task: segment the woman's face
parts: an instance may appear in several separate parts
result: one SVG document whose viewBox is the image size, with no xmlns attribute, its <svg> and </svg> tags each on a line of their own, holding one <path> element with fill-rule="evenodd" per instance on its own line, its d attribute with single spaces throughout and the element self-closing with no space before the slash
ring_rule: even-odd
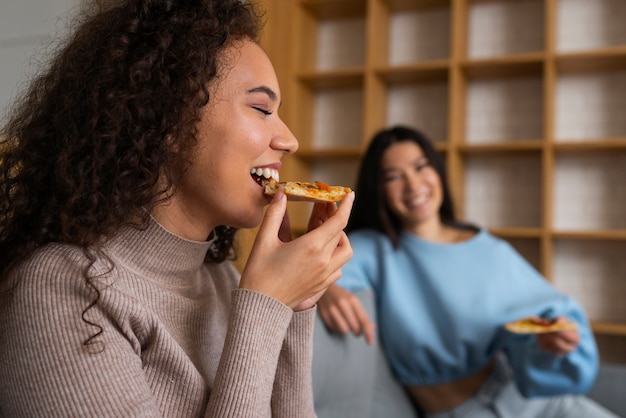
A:
<svg viewBox="0 0 626 418">
<path fill-rule="evenodd" d="M 403 141 L 392 145 L 385 151 L 381 160 L 381 169 L 385 194 L 389 208 L 402 222 L 404 228 L 417 234 L 425 227 L 440 224 L 439 211 L 443 198 L 441 181 L 437 172 L 426 157 L 419 145 L 412 141 Z"/>
<path fill-rule="evenodd" d="M 155 215 L 160 222 L 174 232 L 186 238 L 199 240 L 205 239 L 216 225 L 227 225 L 239 228 L 256 227 L 262 219 L 264 206 L 269 202 L 261 187 L 250 174 L 253 169 L 266 169 L 267 173 L 277 176 L 283 155 L 295 152 L 298 146 L 297 140 L 277 114 L 281 99 L 279 85 L 272 65 L 264 51 L 255 42 L 244 40 L 227 49 L 224 56 L 226 64 L 209 87 L 210 98 L 208 104 L 203 108 L 198 128 L 198 143 L 191 166 L 178 186 L 176 196 L 164 207 L 159 207 Z"/>
</svg>

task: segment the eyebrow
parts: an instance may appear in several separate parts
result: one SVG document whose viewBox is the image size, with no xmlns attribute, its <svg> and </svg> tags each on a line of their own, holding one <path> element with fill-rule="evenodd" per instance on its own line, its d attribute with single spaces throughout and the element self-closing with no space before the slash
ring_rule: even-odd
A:
<svg viewBox="0 0 626 418">
<path fill-rule="evenodd" d="M 263 85 L 263 86 L 256 87 L 248 90 L 247 92 L 250 93 L 265 93 L 272 101 L 276 101 L 277 99 L 277 95 L 272 89 L 268 87 Z"/>
</svg>

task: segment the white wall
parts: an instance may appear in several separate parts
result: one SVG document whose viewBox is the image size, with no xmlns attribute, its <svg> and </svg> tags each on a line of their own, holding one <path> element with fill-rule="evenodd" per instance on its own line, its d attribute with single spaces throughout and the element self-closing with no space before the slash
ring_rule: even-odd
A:
<svg viewBox="0 0 626 418">
<path fill-rule="evenodd" d="M 81 0 L 1 0 L 0 7 L 0 111 L 2 115 L 11 101 L 27 79 L 29 75 L 33 73 L 35 66 L 45 48 L 53 40 L 63 36 L 65 22 L 69 13 L 79 4 Z"/>
</svg>

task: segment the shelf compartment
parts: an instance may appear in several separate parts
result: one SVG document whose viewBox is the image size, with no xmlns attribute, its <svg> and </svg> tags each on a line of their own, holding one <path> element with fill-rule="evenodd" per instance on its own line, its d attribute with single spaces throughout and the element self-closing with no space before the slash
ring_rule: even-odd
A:
<svg viewBox="0 0 626 418">
<path fill-rule="evenodd" d="M 343 19 L 325 20 L 319 21 L 317 25 L 317 42 L 315 68 L 318 70 L 326 70 L 342 68 L 348 68 L 356 66 L 363 66 L 365 63 L 365 20 L 361 17 Z"/>
<path fill-rule="evenodd" d="M 361 67 L 365 66 L 366 12 L 366 0 L 300 0 L 296 17 L 299 28 L 294 44 L 298 48 L 293 50 L 297 57 L 296 62 L 300 70 L 313 71 L 324 71 L 345 68 Z"/>
<path fill-rule="evenodd" d="M 433 7 L 408 9 L 392 10 L 389 17 L 388 54 L 387 60 L 390 65 L 400 65 L 426 61 L 449 59 L 450 55 L 451 11 L 448 3 L 438 7 L 433 3 Z"/>
<path fill-rule="evenodd" d="M 541 271 L 541 244 L 538 239 L 524 238 L 502 237 L 538 271 Z"/>
<path fill-rule="evenodd" d="M 532 77 L 519 77 L 472 80 L 467 84 L 466 113 L 466 126 L 465 143 L 472 144 L 502 142 L 543 138 L 543 81 L 541 77 Z"/>
<path fill-rule="evenodd" d="M 552 281 L 555 287 L 577 299 L 584 307 L 589 317 L 593 321 L 615 322 L 622 323 L 626 322 L 626 306 L 623 302 L 623 296 L 626 292 L 626 259 L 624 255 L 626 251 L 626 242 L 598 240 L 596 241 L 559 239 L 554 242 L 553 277 Z"/>
<path fill-rule="evenodd" d="M 619 0 L 558 0 L 556 30 L 556 50 L 564 51 L 584 50 L 626 44 L 626 27 L 624 23 L 626 19 L 626 3 Z"/>
<path fill-rule="evenodd" d="M 448 137 L 449 95 L 449 87 L 447 81 L 439 82 L 395 84 L 388 86 L 387 91 L 386 125 L 391 126 L 400 124 L 414 127 L 421 131 L 434 142 L 446 142 Z"/>
<path fill-rule="evenodd" d="M 344 159 L 340 160 L 334 159 L 320 159 L 311 165 L 311 178 L 315 181 L 320 181 L 330 185 L 339 185 L 349 187 L 355 189 L 360 159 Z"/>
<path fill-rule="evenodd" d="M 626 86 L 626 68 L 621 70 L 584 73 L 563 74 L 558 77 L 555 98 L 555 140 L 581 141 L 595 138 L 626 137 Z"/>
<path fill-rule="evenodd" d="M 310 150 L 319 150 L 360 146 L 363 135 L 363 105 L 364 101 L 362 88 L 345 88 L 341 89 L 317 89 L 313 94 L 312 138 Z"/>
<path fill-rule="evenodd" d="M 543 51 L 545 43 L 544 4 L 543 0 L 522 0 L 518 1 L 507 1 L 471 2 L 469 6 L 468 23 L 467 55 L 471 58 L 479 58 L 501 56 L 529 52 Z"/>
<path fill-rule="evenodd" d="M 465 177 L 464 181 L 465 199 L 465 210 L 463 218 L 482 226 L 490 228 L 541 228 L 542 176 L 541 154 L 537 152 L 522 152 L 487 155 L 476 155 L 472 154 L 465 156 Z"/>
<path fill-rule="evenodd" d="M 554 183 L 553 226 L 556 231 L 584 231 L 621 230 L 626 229 L 626 174 L 626 151 L 613 152 L 606 151 L 582 154 L 558 154 L 555 160 Z"/>
</svg>

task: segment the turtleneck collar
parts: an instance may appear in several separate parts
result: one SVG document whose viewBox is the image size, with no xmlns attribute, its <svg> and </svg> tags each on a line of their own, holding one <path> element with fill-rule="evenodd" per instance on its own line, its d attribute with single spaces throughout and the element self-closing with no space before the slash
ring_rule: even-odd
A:
<svg viewBox="0 0 626 418">
<path fill-rule="evenodd" d="M 124 228 L 105 245 L 106 251 L 115 263 L 120 263 L 137 273 L 158 279 L 166 279 L 170 281 L 186 280 L 200 269 L 204 262 L 205 256 L 215 237 L 214 233 L 209 240 L 201 242 L 193 241 L 177 236 L 166 229 L 151 217 L 145 230 L 129 227 Z"/>
</svg>

